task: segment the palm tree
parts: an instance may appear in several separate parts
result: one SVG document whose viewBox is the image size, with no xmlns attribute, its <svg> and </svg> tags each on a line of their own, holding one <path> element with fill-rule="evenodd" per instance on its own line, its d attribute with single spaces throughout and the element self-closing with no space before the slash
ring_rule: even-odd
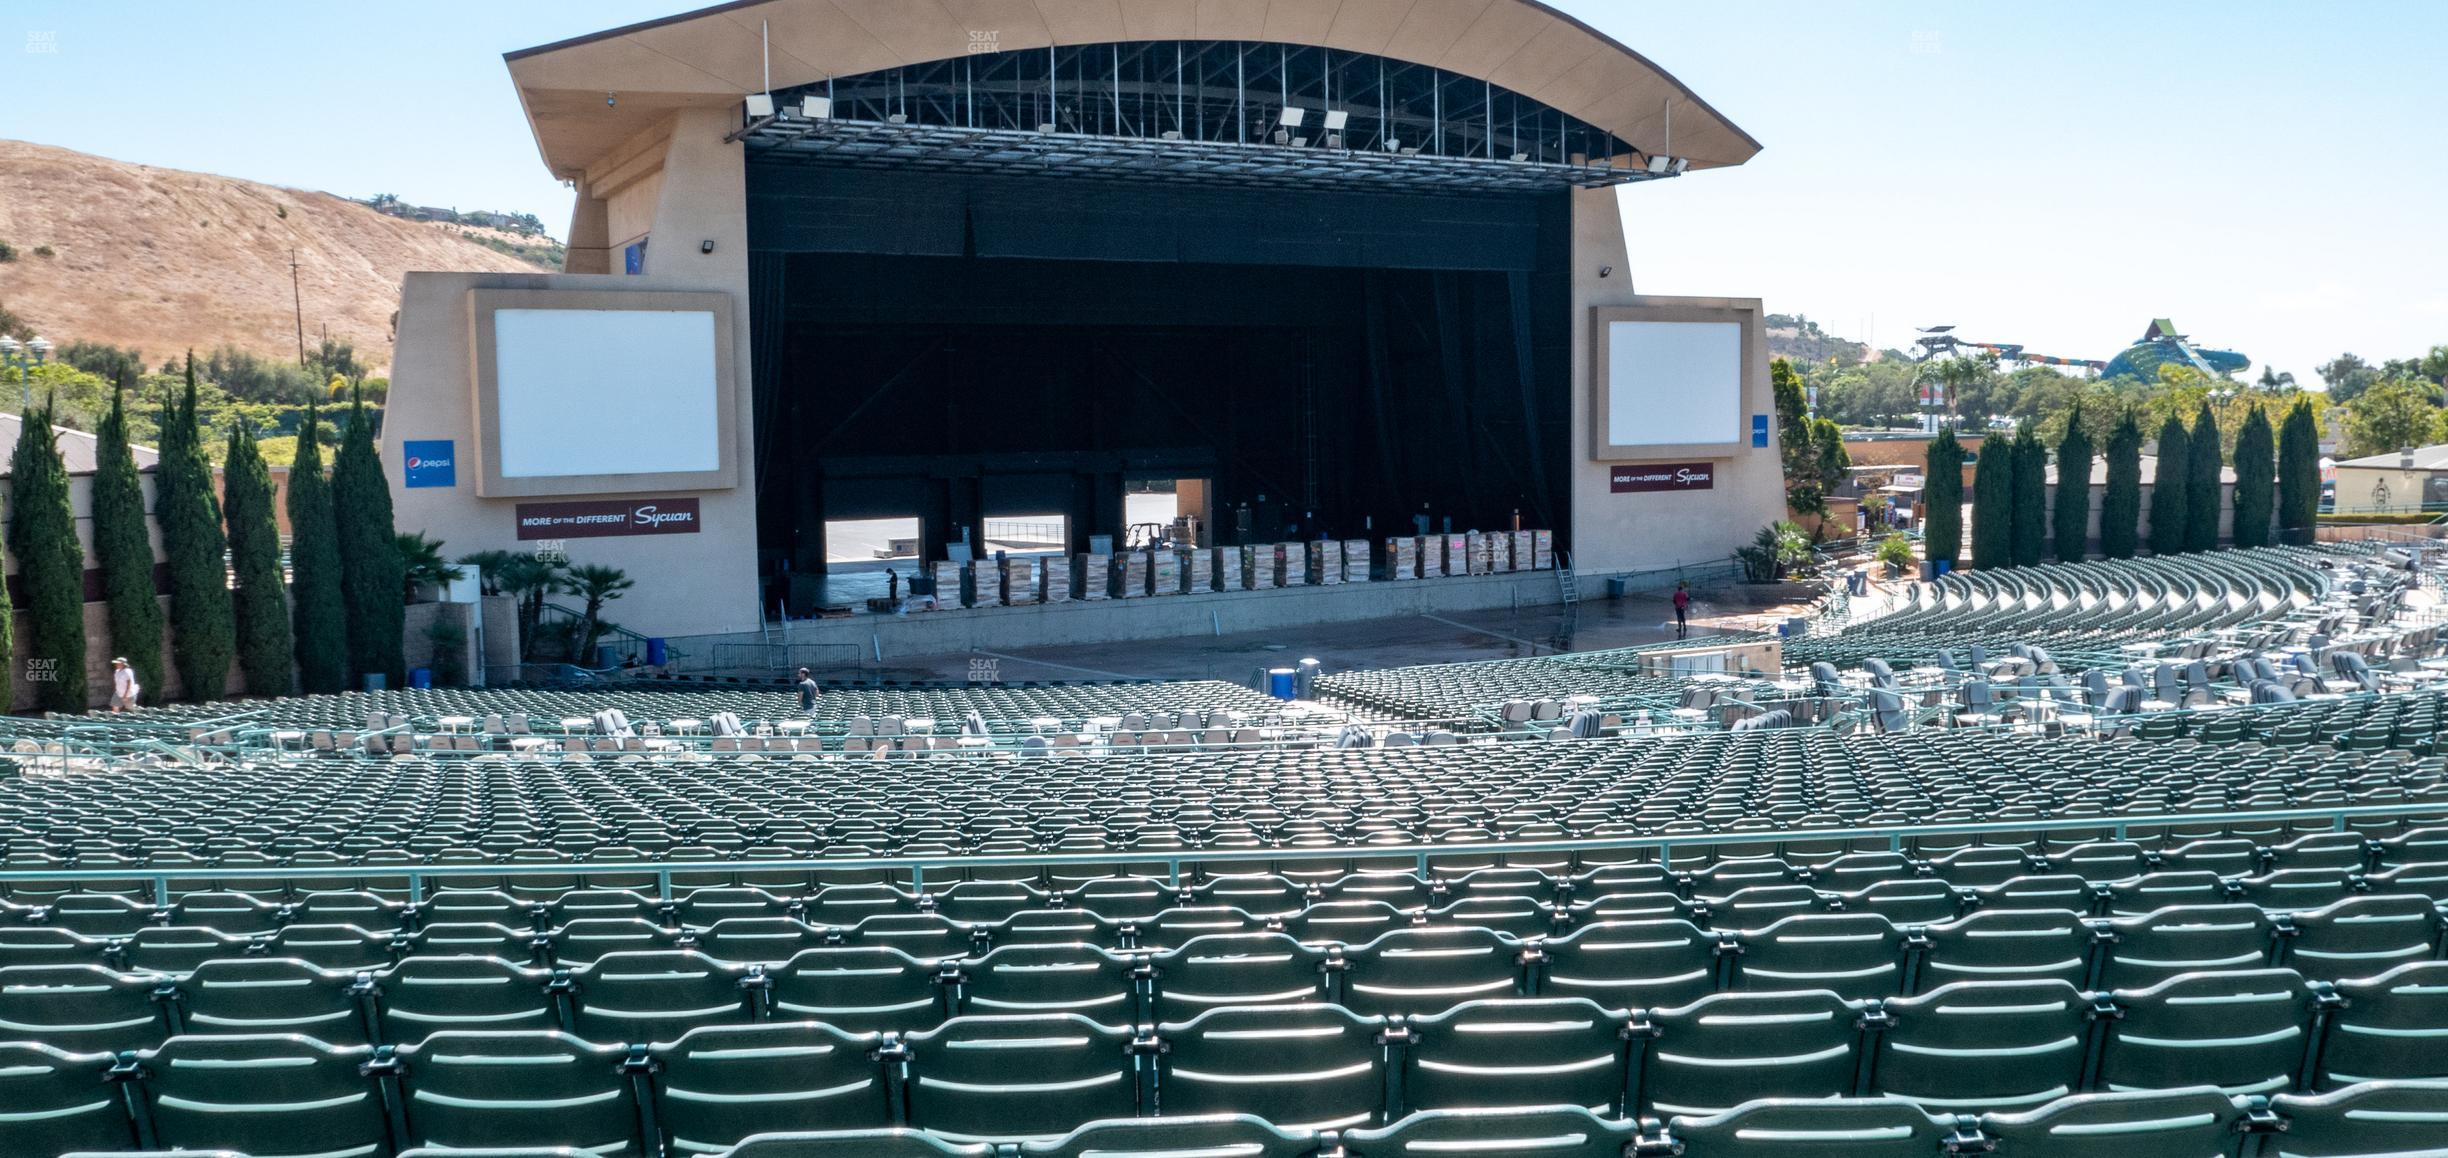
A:
<svg viewBox="0 0 2448 1158">
<path fill-rule="evenodd" d="M 566 577 L 567 589 L 584 602 L 577 653 L 573 660 L 582 666 L 593 653 L 599 636 L 605 627 L 601 614 L 605 605 L 636 585 L 621 569 L 598 564 L 570 567 Z"/>
<path fill-rule="evenodd" d="M 522 658 L 530 658 L 544 601 L 548 595 L 566 590 L 566 578 L 559 562 L 531 554 L 514 554 L 499 566 L 495 577 L 501 591 L 517 599 L 520 652 Z"/>
<path fill-rule="evenodd" d="M 2295 389 L 2297 384 L 2294 376 L 2291 372 L 2281 373 L 2266 365 L 2256 385 L 2260 390 L 2270 393 L 2282 393 Z"/>
<path fill-rule="evenodd" d="M 442 552 L 443 542 L 414 531 L 396 534 L 398 548 L 404 567 L 404 602 L 417 602 L 417 594 L 422 588 L 443 586 L 464 577 L 463 569 L 446 561 Z"/>
<path fill-rule="evenodd" d="M 483 593 L 487 595 L 503 594 L 501 578 L 504 567 L 512 560 L 521 557 L 511 552 L 500 550 L 485 550 L 464 555 L 457 561 L 462 565 L 477 568 Z"/>
</svg>

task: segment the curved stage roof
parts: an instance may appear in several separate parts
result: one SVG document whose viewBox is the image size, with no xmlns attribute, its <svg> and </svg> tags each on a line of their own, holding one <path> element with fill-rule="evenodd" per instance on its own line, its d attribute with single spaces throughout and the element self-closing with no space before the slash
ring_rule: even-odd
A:
<svg viewBox="0 0 2448 1158">
<path fill-rule="evenodd" d="M 612 149 L 676 108 L 724 106 L 765 88 L 762 29 L 771 33 L 772 90 L 967 55 L 984 34 L 996 52 L 1149 40 L 1239 40 L 1320 46 L 1387 57 L 1479 78 L 1578 118 L 1642 150 L 1686 158 L 1693 169 L 1741 164 L 1761 146 L 1678 81 L 1627 46 L 1536 0 L 746 0 L 511 53 L 506 58 L 547 165 L 558 176 L 575 179 Z"/>
</svg>

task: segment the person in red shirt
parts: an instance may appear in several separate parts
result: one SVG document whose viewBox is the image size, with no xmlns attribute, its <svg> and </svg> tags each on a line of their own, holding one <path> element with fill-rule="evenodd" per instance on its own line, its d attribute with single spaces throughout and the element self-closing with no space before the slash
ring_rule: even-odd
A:
<svg viewBox="0 0 2448 1158">
<path fill-rule="evenodd" d="M 1687 620 L 1690 597 L 1687 583 L 1679 582 L 1671 601 L 1674 608 L 1678 637 L 1685 635 L 1687 630 Z"/>
</svg>

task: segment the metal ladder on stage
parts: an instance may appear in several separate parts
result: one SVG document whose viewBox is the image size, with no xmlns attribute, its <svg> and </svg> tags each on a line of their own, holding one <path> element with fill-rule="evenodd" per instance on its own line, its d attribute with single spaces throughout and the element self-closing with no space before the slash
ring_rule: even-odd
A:
<svg viewBox="0 0 2448 1158">
<path fill-rule="evenodd" d="M 1557 574 L 1562 605 L 1569 609 L 1575 607 L 1579 601 L 1579 594 L 1577 578 L 1571 564 L 1569 553 L 1560 553 L 1557 558 Z"/>
</svg>

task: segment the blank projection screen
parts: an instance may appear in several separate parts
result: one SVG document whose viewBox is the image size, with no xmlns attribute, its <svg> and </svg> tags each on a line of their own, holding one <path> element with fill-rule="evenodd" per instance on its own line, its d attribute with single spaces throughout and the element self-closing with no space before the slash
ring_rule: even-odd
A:
<svg viewBox="0 0 2448 1158">
<path fill-rule="evenodd" d="M 1741 325 L 1735 322 L 1615 321 L 1608 323 L 1607 376 L 1607 442 L 1620 447 L 1733 443 L 1740 439 Z"/>
<path fill-rule="evenodd" d="M 698 310 L 502 309 L 493 314 L 500 473 L 505 479 L 704 472 L 721 469 L 716 314 Z"/>
</svg>

